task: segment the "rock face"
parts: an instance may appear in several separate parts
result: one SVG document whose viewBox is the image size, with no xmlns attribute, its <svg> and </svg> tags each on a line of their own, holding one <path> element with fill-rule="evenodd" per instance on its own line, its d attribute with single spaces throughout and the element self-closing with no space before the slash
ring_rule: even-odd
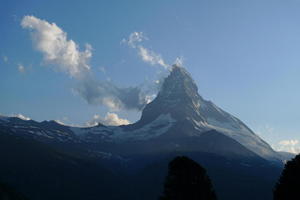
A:
<svg viewBox="0 0 300 200">
<path fill-rule="evenodd" d="M 278 154 L 264 141 L 260 138 L 241 121 L 239 119 L 224 111 L 213 103 L 204 99 L 199 95 L 197 86 L 187 71 L 182 67 L 174 65 L 170 74 L 165 80 L 160 91 L 155 99 L 144 108 L 141 118 L 133 127 L 142 127 L 156 120 L 159 116 L 168 115 L 173 119 L 173 123 L 176 128 L 172 130 L 172 133 L 166 133 L 164 136 L 183 138 L 189 136 L 191 137 L 200 136 L 207 131 L 214 130 L 227 136 L 233 139 L 254 153 L 268 160 L 275 160 L 279 159 Z"/>
<path fill-rule="evenodd" d="M 205 118 L 201 114 L 199 108 L 204 101 L 198 93 L 198 89 L 196 85 L 188 73 L 181 67 L 173 66 L 172 70 L 169 76 L 165 79 L 161 89 L 156 98 L 149 104 L 144 108 L 141 119 L 139 123 L 149 123 L 160 115 L 164 113 L 169 113 L 178 121 L 189 120 L 193 120 L 204 123 L 206 122 Z"/>
</svg>

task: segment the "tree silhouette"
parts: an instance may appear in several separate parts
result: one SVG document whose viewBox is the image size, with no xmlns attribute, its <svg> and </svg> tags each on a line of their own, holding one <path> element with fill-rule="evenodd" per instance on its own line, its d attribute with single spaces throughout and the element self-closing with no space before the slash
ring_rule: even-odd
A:
<svg viewBox="0 0 300 200">
<path fill-rule="evenodd" d="M 198 164 L 194 161 L 184 156 L 179 156 L 172 160 L 169 164 L 169 171 L 165 181 L 164 190 L 163 194 L 160 198 L 160 200 L 216 200 L 216 196 L 213 190 L 213 188 L 210 180 L 206 173 L 205 169 Z"/>
<path fill-rule="evenodd" d="M 26 198 L 21 194 L 11 187 L 7 185 L 0 183 L 0 199 L 3 200 L 29 200 Z"/>
<path fill-rule="evenodd" d="M 300 154 L 290 161 L 287 162 L 277 183 L 274 189 L 273 196 L 274 196 L 274 200 L 287 200 L 300 199 Z"/>
</svg>

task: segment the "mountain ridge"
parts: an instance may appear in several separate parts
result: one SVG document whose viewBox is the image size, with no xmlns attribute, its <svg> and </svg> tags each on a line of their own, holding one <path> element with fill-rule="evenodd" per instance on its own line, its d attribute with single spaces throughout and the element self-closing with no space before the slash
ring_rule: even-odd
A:
<svg viewBox="0 0 300 200">
<path fill-rule="evenodd" d="M 38 124 L 32 120 L 24 120 L 24 123 L 18 118 L 11 118 L 14 122 L 23 124 L 29 123 L 31 128 L 38 127 L 35 138 L 41 138 L 43 135 L 46 139 L 58 137 L 58 141 L 87 142 L 95 143 L 100 142 L 123 142 L 152 140 L 156 138 L 168 138 L 171 140 L 179 140 L 185 137 L 198 137 L 202 134 L 211 130 L 215 130 L 221 134 L 231 138 L 259 156 L 267 160 L 275 161 L 279 161 L 282 157 L 272 149 L 270 145 L 265 142 L 240 120 L 217 106 L 213 102 L 205 100 L 199 95 L 197 86 L 189 73 L 181 66 L 173 65 L 169 75 L 165 79 L 157 96 L 153 101 L 146 105 L 142 112 L 141 118 L 136 123 L 120 126 L 107 126 L 103 125 L 83 128 L 64 125 L 54 121 L 44 121 Z M 2 117 L 1 124 L 5 127 L 14 130 L 17 126 L 10 122 L 9 118 Z M 26 132 L 26 127 L 21 126 L 20 132 Z M 34 130 L 29 130 L 28 128 L 27 135 L 33 134 Z"/>
<path fill-rule="evenodd" d="M 186 155 L 203 165 L 208 171 L 216 187 L 216 191 L 219 199 L 224 200 L 234 199 L 241 200 L 270 200 L 272 196 L 271 192 L 283 164 L 282 160 L 288 158 L 277 153 L 239 119 L 224 111 L 213 103 L 202 98 L 198 92 L 197 86 L 189 73 L 183 67 L 175 66 L 165 80 L 156 98 L 145 107 L 140 120 L 133 124 L 120 126 L 111 126 L 99 125 L 87 127 L 77 127 L 65 125 L 53 120 L 39 122 L 23 117 L 10 117 L 0 116 L 0 136 L 4 145 L 0 146 L 2 150 L 1 158 L 6 161 L 5 165 L 0 165 L 0 171 L 8 172 L 0 175 L 0 179 L 10 183 L 33 200 L 70 199 L 69 195 L 78 200 L 83 198 L 91 200 L 104 198 L 109 200 L 130 199 L 137 200 L 141 199 L 148 200 L 154 199 L 159 196 L 167 168 L 167 161 L 178 155 Z M 122 194 L 113 194 L 117 190 L 123 190 Z M 28 182 L 20 181 L 17 177 L 22 177 Z M 46 185 L 39 183 L 48 180 Z M 38 186 L 43 190 L 35 190 Z M 53 189 L 53 183 L 57 186 Z"/>
</svg>

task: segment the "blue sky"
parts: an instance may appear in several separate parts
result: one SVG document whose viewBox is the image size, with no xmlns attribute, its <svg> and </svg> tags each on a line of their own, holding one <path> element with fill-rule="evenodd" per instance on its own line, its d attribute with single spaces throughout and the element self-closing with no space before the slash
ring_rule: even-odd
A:
<svg viewBox="0 0 300 200">
<path fill-rule="evenodd" d="M 94 81 L 107 81 L 119 87 L 155 87 L 154 81 L 159 79 L 168 72 L 157 62 L 160 58 L 167 64 L 173 64 L 176 58 L 182 58 L 184 65 L 192 75 L 198 85 L 200 94 L 225 110 L 238 117 L 263 138 L 278 149 L 299 150 L 300 132 L 299 92 L 300 78 L 300 1 L 257 0 L 249 1 L 157 1 L 26 1 L 1 0 L 0 15 L 0 94 L 0 113 L 4 115 L 22 114 L 38 121 L 54 119 L 70 124 L 84 124 L 94 117 L 108 118 L 107 113 L 115 113 L 114 117 L 134 122 L 140 117 L 140 111 L 121 108 L 117 110 L 95 103 L 89 103 L 75 89 L 81 84 L 82 78 L 75 77 L 64 68 L 69 66 L 63 63 L 64 67 L 60 67 L 62 60 L 45 58 L 45 52 L 38 48 L 38 43 L 31 35 L 35 29 L 20 25 L 25 16 L 33 16 L 43 24 L 55 23 L 66 36 L 66 42 L 71 40 L 79 46 L 77 50 L 83 57 L 86 50 L 93 54 L 82 61 L 90 68 L 89 73 Z M 139 48 L 130 46 L 128 36 L 136 31 L 143 40 L 140 44 L 152 57 L 152 62 L 139 54 Z M 85 44 L 91 44 L 92 50 L 86 49 Z"/>
</svg>

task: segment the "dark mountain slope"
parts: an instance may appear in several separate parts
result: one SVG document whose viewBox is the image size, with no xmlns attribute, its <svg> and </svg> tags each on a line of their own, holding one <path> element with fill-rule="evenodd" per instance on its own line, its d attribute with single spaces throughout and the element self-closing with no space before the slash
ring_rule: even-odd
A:
<svg viewBox="0 0 300 200">
<path fill-rule="evenodd" d="M 78 158 L 78 156 L 71 156 L 56 150 L 45 144 L 34 141 L 12 136 L 3 131 L 0 131 L 0 156 L 1 160 L 0 171 L 0 180 L 13 186 L 19 191 L 23 193 L 32 200 L 72 199 L 99 199 L 99 195 L 105 199 L 119 199 L 123 196 L 121 186 L 119 194 L 114 192 L 113 184 L 117 187 L 122 183 L 121 178 L 109 170 L 103 167 L 89 158 Z"/>
</svg>

